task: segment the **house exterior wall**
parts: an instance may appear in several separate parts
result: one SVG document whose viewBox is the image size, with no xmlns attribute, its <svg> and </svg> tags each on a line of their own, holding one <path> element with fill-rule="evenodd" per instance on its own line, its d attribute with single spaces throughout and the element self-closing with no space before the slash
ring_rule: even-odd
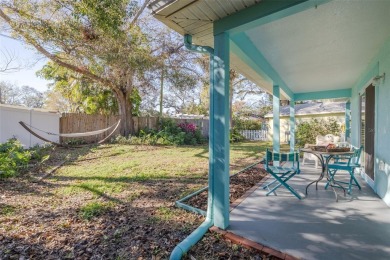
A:
<svg viewBox="0 0 390 260">
<path fill-rule="evenodd" d="M 297 115 L 295 116 L 296 124 L 297 125 L 295 129 L 297 130 L 297 127 L 300 123 L 310 121 L 310 120 L 315 118 L 319 120 L 323 119 L 324 120 L 328 120 L 331 118 L 335 118 L 340 124 L 340 125 L 345 123 L 345 114 L 343 113 L 327 113 L 327 114 L 320 115 L 322 114 L 302 115 Z M 285 132 L 289 130 L 289 125 L 290 117 L 288 116 L 281 116 L 280 119 L 280 138 L 281 142 L 286 142 Z M 271 141 L 273 140 L 273 119 L 274 118 L 271 117 L 267 118 L 268 132 L 268 140 Z"/>
<path fill-rule="evenodd" d="M 390 38 L 379 52 L 376 58 L 373 60 L 369 69 L 362 77 L 353 89 L 351 101 L 352 129 L 352 143 L 356 146 L 360 145 L 360 95 L 371 82 L 371 79 L 376 76 L 385 74 L 385 78 L 380 80 L 375 87 L 375 99 L 376 104 L 375 111 L 375 141 L 374 180 L 369 179 L 363 172 L 362 175 L 372 187 L 377 194 L 383 199 L 386 204 L 390 206 L 390 151 L 389 147 L 390 143 L 390 108 L 389 104 L 390 96 Z"/>
<path fill-rule="evenodd" d="M 38 144 L 39 146 L 45 142 L 32 135 L 22 127 L 19 123 L 20 120 L 29 125 L 31 125 L 44 131 L 59 134 L 59 114 L 54 112 L 46 111 L 42 109 L 31 109 L 23 107 L 3 105 L 0 105 L 0 143 L 6 142 L 9 139 L 15 137 L 22 143 L 25 148 L 28 148 Z M 59 137 L 55 135 L 48 135 L 42 132 L 37 132 L 38 134 L 52 141 L 57 142 L 59 141 Z"/>
</svg>

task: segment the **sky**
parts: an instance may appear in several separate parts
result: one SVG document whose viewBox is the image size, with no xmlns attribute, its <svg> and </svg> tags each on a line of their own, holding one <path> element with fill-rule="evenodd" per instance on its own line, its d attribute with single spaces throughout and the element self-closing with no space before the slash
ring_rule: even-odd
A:
<svg viewBox="0 0 390 260">
<path fill-rule="evenodd" d="M 34 88 L 42 92 L 47 90 L 47 86 L 50 82 L 40 78 L 35 75 L 36 71 L 40 70 L 46 63 L 47 59 L 36 53 L 32 48 L 27 46 L 21 42 L 7 37 L 0 33 L 0 67 L 3 67 L 5 60 L 4 54 L 10 53 L 16 57 L 14 64 L 15 65 L 21 64 L 23 68 L 18 71 L 14 72 L 0 73 L 0 81 L 6 81 L 16 85 L 19 87 L 26 85 Z"/>
</svg>

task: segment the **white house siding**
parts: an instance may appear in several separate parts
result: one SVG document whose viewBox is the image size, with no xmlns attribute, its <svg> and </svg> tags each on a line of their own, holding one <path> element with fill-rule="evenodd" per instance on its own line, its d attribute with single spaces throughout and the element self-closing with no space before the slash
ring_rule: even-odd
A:
<svg viewBox="0 0 390 260">
<path fill-rule="evenodd" d="M 320 114 L 300 115 L 296 115 L 295 117 L 297 126 L 302 122 L 306 122 L 311 120 L 315 118 L 319 120 L 328 120 L 332 118 L 336 119 L 339 124 L 341 125 L 345 123 L 345 113 L 328 113 L 324 114 Z M 285 132 L 289 130 L 289 123 L 290 117 L 288 116 L 281 116 L 280 119 L 280 138 L 281 142 L 286 142 L 285 137 Z M 268 135 L 268 140 L 271 141 L 273 140 L 273 118 L 269 117 L 271 118 L 267 118 L 267 123 L 269 128 Z"/>
<path fill-rule="evenodd" d="M 33 126 L 46 132 L 50 132 L 55 134 L 59 134 L 59 119 L 60 115 L 58 113 L 40 109 L 32 109 L 18 106 L 0 105 L 0 142 L 3 143 L 9 139 L 15 137 L 22 143 L 25 148 L 28 148 L 38 144 L 39 146 L 45 142 L 32 135 L 19 124 L 19 120 L 27 124 Z M 49 135 L 39 131 L 34 130 L 40 135 L 47 139 L 56 142 L 60 141 L 58 135 Z"/>
</svg>

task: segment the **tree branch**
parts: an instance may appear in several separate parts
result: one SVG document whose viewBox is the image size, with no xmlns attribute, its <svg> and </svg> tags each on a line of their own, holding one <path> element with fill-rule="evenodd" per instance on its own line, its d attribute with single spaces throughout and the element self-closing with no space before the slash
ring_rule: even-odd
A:
<svg viewBox="0 0 390 260">
<path fill-rule="evenodd" d="M 0 71 L 0 73 L 14 72 L 20 70 L 20 66 L 17 66 L 13 67 L 12 64 L 16 59 L 15 53 L 11 53 L 7 50 L 5 51 L 1 50 L 0 53 L 2 57 L 5 57 L 4 58 L 0 59 L 4 61 L 4 64 L 1 64 Z"/>
<path fill-rule="evenodd" d="M 115 88 L 115 85 L 112 84 L 112 82 L 104 78 L 98 76 L 94 74 L 88 70 L 65 62 L 61 60 L 58 56 L 53 54 L 48 51 L 35 40 L 26 33 L 16 27 L 10 17 L 8 16 L 0 9 L 0 17 L 4 19 L 9 25 L 12 29 L 20 35 L 37 50 L 45 56 L 54 62 L 66 68 L 76 72 L 80 73 L 93 80 L 96 81 L 100 82 L 109 86 L 111 86 L 111 88 Z"/>
<path fill-rule="evenodd" d="M 143 5 L 141 7 L 137 12 L 133 19 L 130 23 L 130 27 L 129 25 L 130 29 L 135 23 L 144 10 L 147 6 L 147 4 L 151 1 L 149 0 L 145 0 Z"/>
</svg>

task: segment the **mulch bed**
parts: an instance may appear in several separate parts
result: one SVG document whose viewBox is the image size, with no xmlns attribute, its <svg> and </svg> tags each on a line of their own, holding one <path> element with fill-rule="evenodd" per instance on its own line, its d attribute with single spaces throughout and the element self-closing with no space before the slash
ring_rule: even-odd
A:
<svg viewBox="0 0 390 260">
<path fill-rule="evenodd" d="M 244 172 L 235 175 L 230 178 L 230 203 L 232 203 L 243 196 L 246 192 L 248 190 L 261 181 L 267 174 L 262 168 L 261 164 L 258 164 L 253 167 L 244 171 Z M 193 207 L 201 209 L 205 211 L 207 210 L 207 200 L 208 192 L 207 190 L 189 199 L 185 203 Z"/>
<path fill-rule="evenodd" d="M 97 200 L 112 203 L 109 196 L 97 197 L 88 193 L 75 196 L 62 196 L 55 193 L 56 188 L 68 185 L 66 180 L 56 179 L 54 173 L 49 176 L 40 174 L 15 178 L 0 180 L 0 259 L 168 259 L 174 247 L 200 225 L 204 221 L 204 217 L 185 211 L 174 206 L 174 201 L 180 198 L 184 191 L 192 188 L 194 184 L 204 184 L 207 180 L 197 179 L 191 180 L 169 179 L 146 182 L 134 182 L 134 188 L 142 187 L 142 192 L 135 199 L 130 199 L 131 189 L 115 199 L 115 203 L 98 216 L 89 221 L 80 217 L 80 207 L 89 201 Z M 209 233 L 184 257 L 189 259 L 278 259 L 272 256 L 237 245 L 223 239 L 219 234 Z M 259 167 L 255 167 L 231 178 L 231 201 L 235 201 L 254 185 L 260 181 L 265 174 Z M 191 205 L 205 209 L 207 202 L 207 191 L 190 200 Z M 61 162 L 63 158 L 58 158 L 53 162 L 53 166 Z"/>
</svg>

